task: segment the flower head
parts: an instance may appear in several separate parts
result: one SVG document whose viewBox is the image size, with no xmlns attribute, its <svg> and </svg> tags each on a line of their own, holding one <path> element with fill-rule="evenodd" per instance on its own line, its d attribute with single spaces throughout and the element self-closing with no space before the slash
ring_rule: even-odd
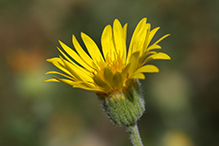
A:
<svg viewBox="0 0 219 146">
<path fill-rule="evenodd" d="M 56 57 L 46 60 L 61 70 L 63 73 L 55 71 L 50 71 L 45 74 L 58 74 L 66 78 L 60 78 L 53 76 L 54 77 L 43 82 L 52 82 L 52 81 L 65 83 L 75 87 L 84 89 L 94 91 L 98 93 L 104 93 L 108 94 L 116 91 L 120 92 L 129 87 L 129 85 L 133 80 L 138 79 L 145 79 L 144 73 L 155 73 L 160 71 L 156 66 L 147 63 L 150 61 L 157 59 L 170 60 L 170 58 L 167 54 L 160 52 L 156 52 L 157 49 L 161 49 L 161 47 L 158 43 L 170 34 L 165 35 L 152 44 L 151 45 L 151 41 L 155 34 L 159 29 L 159 27 L 152 29 L 150 23 L 147 23 L 147 18 L 143 18 L 138 24 L 135 29 L 133 34 L 128 49 L 126 45 L 127 27 L 126 23 L 123 27 L 117 18 L 114 21 L 113 26 L 107 25 L 104 29 L 101 38 L 102 53 L 96 44 L 89 36 L 84 33 L 81 33 L 81 37 L 87 49 L 88 53 L 85 52 L 73 34 L 72 40 L 75 51 L 60 41 L 59 42 L 63 50 L 62 50 L 57 47 L 60 52 L 63 56 Z"/>
</svg>

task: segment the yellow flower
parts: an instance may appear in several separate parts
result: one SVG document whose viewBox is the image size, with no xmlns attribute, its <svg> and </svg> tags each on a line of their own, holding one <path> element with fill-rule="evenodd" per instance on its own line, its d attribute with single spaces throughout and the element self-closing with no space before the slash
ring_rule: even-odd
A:
<svg viewBox="0 0 219 146">
<path fill-rule="evenodd" d="M 72 49 L 63 43 L 64 42 L 59 41 L 61 46 L 65 52 L 57 47 L 60 52 L 63 56 L 47 59 L 47 61 L 51 63 L 61 70 L 63 73 L 55 71 L 50 71 L 45 74 L 58 74 L 66 78 L 58 78 L 54 76 L 52 79 L 45 80 L 44 82 L 52 82 L 52 81 L 65 83 L 70 85 L 73 87 L 80 88 L 97 92 L 109 94 L 115 91 L 122 91 L 126 89 L 133 80 L 138 79 L 145 79 L 144 73 L 155 73 L 160 71 L 156 66 L 147 63 L 150 61 L 157 59 L 170 60 L 170 58 L 167 54 L 160 52 L 156 52 L 157 49 L 161 49 L 161 47 L 158 43 L 170 34 L 165 35 L 152 44 L 150 43 L 155 34 L 159 29 L 159 27 L 152 29 L 150 23 L 146 23 L 147 18 L 143 18 L 138 24 L 132 36 L 129 47 L 128 49 L 126 45 L 127 27 L 127 22 L 122 28 L 122 26 L 118 19 L 114 19 L 113 28 L 111 25 L 107 25 L 104 29 L 101 38 L 102 53 L 96 44 L 89 36 L 84 33 L 81 33 L 81 37 L 86 47 L 89 54 L 85 52 L 78 42 L 75 36 L 73 34 L 72 40 L 75 50 Z"/>
</svg>

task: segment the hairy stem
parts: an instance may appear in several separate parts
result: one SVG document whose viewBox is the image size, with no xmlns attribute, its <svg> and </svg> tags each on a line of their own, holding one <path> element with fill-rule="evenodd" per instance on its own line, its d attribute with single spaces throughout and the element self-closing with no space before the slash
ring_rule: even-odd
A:
<svg viewBox="0 0 219 146">
<path fill-rule="evenodd" d="M 138 126 L 137 128 L 137 123 L 136 123 L 133 125 L 127 126 L 127 131 L 129 134 L 131 141 L 133 145 L 134 146 L 143 146 L 140 135 L 139 136 Z"/>
</svg>

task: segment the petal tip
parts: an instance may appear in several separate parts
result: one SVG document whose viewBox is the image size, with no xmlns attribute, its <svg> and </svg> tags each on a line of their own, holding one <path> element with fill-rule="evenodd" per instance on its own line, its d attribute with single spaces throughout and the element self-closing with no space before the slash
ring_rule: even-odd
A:
<svg viewBox="0 0 219 146">
<path fill-rule="evenodd" d="M 87 35 L 83 32 L 81 32 L 81 37 L 85 36 Z"/>
<path fill-rule="evenodd" d="M 61 44 L 63 42 L 60 40 L 58 40 L 59 44 Z"/>
<path fill-rule="evenodd" d="M 46 59 L 47 62 L 51 62 L 51 59 Z"/>
</svg>

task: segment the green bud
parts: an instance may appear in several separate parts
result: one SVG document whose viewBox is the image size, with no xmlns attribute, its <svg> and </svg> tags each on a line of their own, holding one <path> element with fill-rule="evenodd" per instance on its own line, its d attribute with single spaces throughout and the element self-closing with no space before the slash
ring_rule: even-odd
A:
<svg viewBox="0 0 219 146">
<path fill-rule="evenodd" d="M 142 93 L 140 89 L 140 83 L 137 81 L 139 80 L 133 80 L 130 84 L 130 86 L 122 91 L 123 92 L 116 91 L 118 92 L 113 92 L 110 94 L 97 93 L 98 96 L 100 100 L 104 110 L 110 119 L 115 123 L 122 126 L 127 126 L 135 124 L 138 120 L 143 114 L 144 110 L 145 112 L 144 100 L 142 96 Z"/>
</svg>

